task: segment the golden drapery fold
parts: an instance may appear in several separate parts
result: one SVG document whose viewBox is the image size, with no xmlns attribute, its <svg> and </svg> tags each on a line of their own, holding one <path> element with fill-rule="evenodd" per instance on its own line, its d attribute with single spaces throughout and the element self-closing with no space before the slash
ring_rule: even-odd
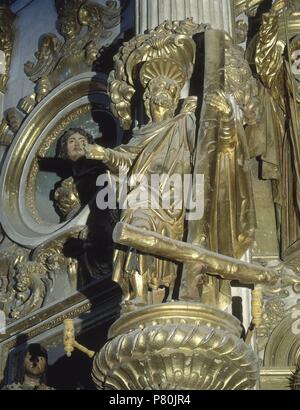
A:
<svg viewBox="0 0 300 410">
<path fill-rule="evenodd" d="M 204 198 L 204 216 L 201 221 L 189 221 L 188 242 L 200 245 L 218 253 L 237 258 L 241 258 L 253 243 L 256 225 L 248 147 L 243 126 L 237 118 L 231 118 L 230 122 L 225 123 L 219 113 L 205 103 L 202 108 L 194 168 L 194 174 L 204 174 L 205 189 Z M 206 33 L 204 94 L 209 94 L 219 90 L 224 90 L 225 52 L 225 33 L 209 29 Z M 213 305 L 225 310 L 231 302 L 231 290 L 229 282 L 210 277 L 208 283 L 203 287 L 202 302 L 208 304 Z M 200 272 L 193 272 L 193 264 L 186 264 L 184 268 L 180 298 L 187 299 L 194 297 L 195 279 Z"/>
<path fill-rule="evenodd" d="M 182 177 L 192 173 L 192 159 L 195 140 L 195 116 L 191 113 L 183 113 L 157 125 L 151 123 L 135 131 L 133 138 L 128 145 L 124 145 L 114 150 L 107 151 L 106 166 L 113 171 L 119 170 L 118 166 L 123 167 L 128 173 L 128 178 L 135 177 L 136 184 L 129 189 L 127 196 L 128 208 L 123 210 L 121 217 L 121 221 L 139 228 L 159 233 L 172 239 L 183 240 L 185 212 L 184 207 L 176 207 L 177 201 L 184 198 L 183 185 L 180 191 L 170 195 L 170 205 L 166 208 L 161 207 L 154 209 L 151 200 L 155 197 L 161 199 L 165 191 L 168 196 L 169 187 L 160 185 L 158 192 L 151 182 L 152 175 L 166 176 L 171 180 L 174 175 Z M 164 287 L 172 289 L 177 276 L 178 264 L 174 262 L 137 251 L 137 250 L 124 247 L 120 247 L 115 250 L 113 280 L 121 286 L 123 293 L 124 301 L 135 299 L 135 303 L 148 304 L 150 297 L 148 291 Z M 129 206 L 135 198 L 140 201 L 137 207 Z"/>
<path fill-rule="evenodd" d="M 283 259 L 289 250 L 300 238 L 300 145 L 299 141 L 300 125 L 299 117 L 300 111 L 297 81 L 291 71 L 289 57 L 285 57 L 282 48 L 278 45 L 279 35 L 279 18 L 277 14 L 268 13 L 263 16 L 263 20 L 258 39 L 256 54 L 256 68 L 264 88 L 261 92 L 263 96 L 263 104 L 264 110 L 262 122 L 258 127 L 249 130 L 251 153 L 261 157 L 262 163 L 262 178 L 272 180 L 274 203 L 276 204 L 278 228 L 278 237 L 281 247 L 281 255 Z M 288 49 L 290 53 L 294 38 L 286 38 L 290 43 Z M 294 47 L 299 47 L 297 43 Z"/>
</svg>

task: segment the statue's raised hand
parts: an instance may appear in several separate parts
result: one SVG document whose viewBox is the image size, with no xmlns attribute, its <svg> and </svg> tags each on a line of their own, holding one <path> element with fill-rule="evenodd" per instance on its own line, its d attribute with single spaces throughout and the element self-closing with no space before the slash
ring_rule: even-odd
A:
<svg viewBox="0 0 300 410">
<path fill-rule="evenodd" d="M 214 108 L 221 114 L 224 119 L 231 119 L 233 114 L 233 108 L 231 103 L 223 91 L 220 90 L 208 95 L 205 98 L 206 104 L 213 108 Z"/>
<path fill-rule="evenodd" d="M 104 148 L 96 144 L 87 144 L 84 146 L 85 154 L 85 155 L 87 159 L 104 160 L 104 159 L 106 156 L 106 152 Z"/>
</svg>

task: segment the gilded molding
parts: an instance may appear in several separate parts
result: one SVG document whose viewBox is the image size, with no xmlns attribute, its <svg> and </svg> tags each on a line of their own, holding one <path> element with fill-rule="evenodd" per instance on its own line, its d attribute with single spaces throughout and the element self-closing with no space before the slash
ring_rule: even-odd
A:
<svg viewBox="0 0 300 410">
<path fill-rule="evenodd" d="M 300 390 L 300 364 L 299 364 L 296 369 L 292 374 L 290 377 L 290 384 L 291 390 Z"/>
<path fill-rule="evenodd" d="M 295 381 L 293 376 L 296 372 L 293 367 L 263 367 L 260 372 L 260 390 L 292 390 L 296 380 Z"/>
<path fill-rule="evenodd" d="M 29 115 L 33 109 L 34 109 L 37 104 L 37 97 L 35 93 L 32 94 L 21 99 L 19 105 L 21 110 L 24 114 Z"/>
<path fill-rule="evenodd" d="M 4 118 L 0 124 L 0 145 L 9 146 L 11 143 L 13 138 L 13 134 L 10 131 L 10 127 L 7 121 Z"/>
<path fill-rule="evenodd" d="M 283 291 L 282 293 L 267 300 L 265 300 L 263 311 L 262 321 L 260 325 L 257 330 L 258 346 L 259 352 L 264 350 L 273 331 L 276 327 L 282 320 L 287 314 L 286 309 L 286 303 L 287 293 Z"/>
<path fill-rule="evenodd" d="M 290 308 L 286 310 L 284 316 L 273 329 L 268 339 L 264 356 L 264 366 L 269 367 L 288 367 L 292 368 L 297 366 L 300 362 L 300 336 L 299 338 L 300 330 L 299 324 L 300 310 L 300 300 L 298 300 L 296 304 Z"/>
<path fill-rule="evenodd" d="M 38 50 L 35 54 L 36 62 L 27 61 L 24 66 L 25 74 L 36 84 L 35 93 L 21 99 L 18 105 L 18 109 L 27 116 L 31 113 L 34 108 L 57 86 L 72 77 L 91 70 L 95 62 L 100 56 L 103 48 L 111 37 L 115 28 L 121 23 L 121 10 L 116 1 L 108 1 L 106 6 L 90 3 L 86 0 L 56 0 L 56 5 L 58 16 L 58 25 L 60 34 L 64 37 L 62 41 L 56 34 L 50 33 L 45 34 L 41 37 Z M 8 60 L 7 69 L 8 73 L 14 36 L 12 22 L 15 16 L 4 6 L 0 7 L 0 26 L 2 30 L 1 17 L 5 19 L 2 27 L 9 27 L 0 39 L 0 51 L 2 41 Z M 11 132 L 15 135 L 22 124 L 23 118 L 19 123 L 19 128 L 11 127 L 8 119 L 6 118 L 0 129 L 0 145 L 10 145 L 13 139 Z M 4 92 L 5 85 L 8 79 L 8 74 L 0 77 L 0 91 Z M 3 130 L 7 122 L 9 126 L 5 132 Z M 5 24 L 10 22 L 11 18 L 11 24 Z"/>
</svg>

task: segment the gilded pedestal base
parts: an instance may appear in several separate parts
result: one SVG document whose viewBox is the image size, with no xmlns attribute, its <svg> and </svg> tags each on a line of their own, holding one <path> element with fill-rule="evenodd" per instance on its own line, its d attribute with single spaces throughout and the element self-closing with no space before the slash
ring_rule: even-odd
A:
<svg viewBox="0 0 300 410">
<path fill-rule="evenodd" d="M 92 375 L 98 389 L 119 390 L 235 390 L 252 389 L 258 380 L 258 363 L 255 354 L 243 341 L 240 337 L 241 329 L 239 321 L 229 314 L 208 306 L 200 304 L 174 302 L 161 305 L 150 306 L 122 316 L 111 328 L 108 336 L 110 340 L 95 357 Z"/>
</svg>

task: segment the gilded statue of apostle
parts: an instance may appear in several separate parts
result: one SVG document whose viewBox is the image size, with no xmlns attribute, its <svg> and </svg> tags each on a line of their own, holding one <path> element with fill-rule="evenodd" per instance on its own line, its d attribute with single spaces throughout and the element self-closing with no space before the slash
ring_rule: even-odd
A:
<svg viewBox="0 0 300 410">
<path fill-rule="evenodd" d="M 179 114 L 177 110 L 182 90 L 188 80 L 194 81 L 196 53 L 196 42 L 190 37 L 176 33 L 178 28 L 171 32 L 163 25 L 147 35 L 135 39 L 122 48 L 116 59 L 116 69 L 110 77 L 110 93 L 115 113 L 127 129 L 133 119 L 129 111 L 132 96 L 136 92 L 138 75 L 142 86 L 145 111 L 150 120 L 147 125 L 135 129 L 130 143 L 113 150 L 86 145 L 86 158 L 102 160 L 113 175 L 127 174 L 129 181 L 133 179 L 138 183 L 130 187 L 126 199 L 130 204 L 139 196 L 145 201 L 137 207 L 130 206 L 122 210 L 121 222 L 134 228 L 140 228 L 149 233 L 156 233 L 163 237 L 183 243 L 188 242 L 230 257 L 241 258 L 252 245 L 255 222 L 250 171 L 248 164 L 248 155 L 243 126 L 236 119 L 229 95 L 231 91 L 224 80 L 224 47 L 227 38 L 224 33 L 213 30 L 205 31 L 205 41 L 215 46 L 205 62 L 205 100 L 200 116 L 199 109 L 202 103 L 193 96 L 201 85 L 200 81 L 190 89 L 190 95 Z M 180 286 L 179 298 L 183 300 L 194 300 L 197 292 L 196 300 L 224 309 L 231 303 L 230 281 L 219 281 L 216 277 L 207 283 L 203 281 L 194 286 L 194 277 L 206 277 L 201 268 L 191 269 L 190 263 L 185 265 L 180 283 L 179 268 L 176 257 L 154 256 L 151 252 L 151 239 L 146 250 L 140 250 L 138 238 L 134 246 L 120 247 L 115 251 L 113 280 L 120 284 L 125 301 L 138 305 L 160 303 L 178 295 L 172 291 L 175 284 Z M 179 188 L 169 191 L 169 206 L 154 207 L 152 199 L 156 197 L 160 203 L 166 195 L 166 184 L 162 181 L 158 188 L 149 183 L 154 175 L 165 176 L 168 181 L 180 176 L 181 182 L 186 175 L 193 176 L 192 187 L 192 201 L 196 203 L 197 176 L 204 176 L 204 214 L 187 222 L 187 213 L 191 204 L 186 201 L 186 188 L 184 183 Z M 240 81 L 238 75 L 237 88 L 251 86 L 248 82 Z M 237 64 L 233 68 L 245 74 L 244 65 Z M 248 103 L 242 98 L 242 106 L 252 103 L 251 94 Z M 150 195 L 142 195 L 144 188 Z M 197 67 L 204 63 L 201 59 Z"/>
<path fill-rule="evenodd" d="M 136 227 L 159 233 L 172 239 L 183 240 L 185 219 L 185 210 L 182 199 L 184 195 L 183 189 L 178 194 L 178 189 L 168 187 L 163 183 L 176 175 L 181 177 L 192 174 L 192 160 L 195 140 L 195 117 L 193 111 L 196 104 L 187 104 L 195 99 L 188 99 L 181 113 L 175 116 L 175 112 L 178 106 L 181 91 L 187 79 L 187 75 L 181 65 L 169 59 L 155 59 L 144 64 L 140 74 L 140 78 L 144 91 L 143 97 L 146 113 L 150 120 L 148 124 L 133 131 L 133 136 L 128 145 L 123 145 L 113 150 L 91 145 L 86 145 L 86 156 L 90 159 L 98 159 L 104 162 L 111 173 L 127 172 L 128 178 L 134 177 L 137 183 L 128 190 L 127 200 L 131 205 L 135 198 L 139 196 L 144 188 L 149 192 L 143 203 L 139 202 L 138 207 L 129 207 L 122 212 L 121 221 Z M 125 301 L 133 300 L 135 305 L 143 305 L 163 302 L 172 291 L 177 275 L 178 264 L 172 261 L 146 254 L 130 248 L 120 248 L 115 251 L 113 280 L 121 285 Z M 153 208 L 153 196 L 160 200 L 165 194 L 169 197 L 169 203 L 167 207 L 160 206 Z M 152 175 L 164 176 L 157 191 L 151 184 Z M 183 206 L 177 206 L 179 202 Z"/>
</svg>

